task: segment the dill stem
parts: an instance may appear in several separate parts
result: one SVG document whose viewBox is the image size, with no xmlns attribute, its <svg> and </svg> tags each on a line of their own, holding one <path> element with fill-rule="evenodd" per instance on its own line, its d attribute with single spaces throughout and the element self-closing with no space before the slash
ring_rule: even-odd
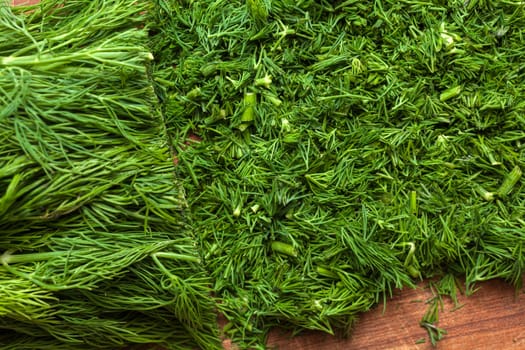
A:
<svg viewBox="0 0 525 350">
<path fill-rule="evenodd" d="M 339 276 L 331 270 L 327 268 L 321 266 L 317 266 L 316 270 L 318 274 L 322 276 L 327 277 L 334 279 L 339 279 Z"/>
<path fill-rule="evenodd" d="M 297 257 L 297 252 L 293 246 L 289 244 L 282 242 L 276 241 L 271 242 L 271 247 L 273 251 L 286 255 L 293 257 Z"/>
<path fill-rule="evenodd" d="M 511 172 L 505 177 L 505 179 L 498 190 L 498 194 L 501 196 L 505 196 L 509 194 L 522 176 L 522 172 L 519 166 L 515 166 Z"/>
<path fill-rule="evenodd" d="M 256 94 L 251 92 L 247 92 L 244 97 L 244 103 L 245 109 L 242 115 L 241 120 L 243 123 L 247 123 L 253 121 L 254 117 L 254 110 L 256 103 Z"/>
<path fill-rule="evenodd" d="M 193 256 L 174 253 L 166 252 L 157 252 L 152 254 L 152 256 L 154 256 L 157 258 L 163 258 L 175 260 L 179 260 L 189 262 L 200 263 L 200 259 L 197 257 Z"/>
<path fill-rule="evenodd" d="M 69 252 L 67 251 L 43 252 L 37 253 L 17 254 L 13 254 L 10 251 L 4 252 L 0 258 L 0 261 L 4 264 L 26 263 L 33 262 L 44 261 L 69 254 Z"/>
</svg>

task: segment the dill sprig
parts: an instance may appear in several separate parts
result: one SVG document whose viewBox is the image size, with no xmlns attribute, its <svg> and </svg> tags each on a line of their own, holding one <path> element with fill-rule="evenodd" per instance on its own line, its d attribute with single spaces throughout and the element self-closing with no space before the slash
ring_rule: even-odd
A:
<svg viewBox="0 0 525 350">
<path fill-rule="evenodd" d="M 203 269 L 194 237 L 183 215 L 187 205 L 183 193 L 173 175 L 173 162 L 167 143 L 165 130 L 149 75 L 152 56 L 147 47 L 147 30 L 139 27 L 150 4 L 124 0 L 98 1 L 74 1 L 43 0 L 39 5 L 12 9 L 5 2 L 0 7 L 0 244 L 3 250 L 0 254 L 0 349 L 113 349 L 151 343 L 174 349 L 219 348 L 214 303 L 210 296 L 210 280 Z"/>
<path fill-rule="evenodd" d="M 161 99 L 180 177 L 189 198 L 191 226 L 199 237 L 205 266 L 212 277 L 219 308 L 229 321 L 226 332 L 244 348 L 261 348 L 269 327 L 288 325 L 296 329 L 349 330 L 359 313 L 386 299 L 394 289 L 412 285 L 414 279 L 450 274 L 466 276 L 467 292 L 479 281 L 500 277 L 520 287 L 523 270 L 523 202 L 522 185 L 523 153 L 524 71 L 521 63 L 524 8 L 520 2 L 456 1 L 446 3 L 406 1 L 237 1 L 211 0 L 192 2 L 158 0 L 149 20 L 155 57 L 154 81 Z M 431 309 L 426 322 L 435 341 L 444 333 L 433 326 L 436 315 Z"/>
</svg>

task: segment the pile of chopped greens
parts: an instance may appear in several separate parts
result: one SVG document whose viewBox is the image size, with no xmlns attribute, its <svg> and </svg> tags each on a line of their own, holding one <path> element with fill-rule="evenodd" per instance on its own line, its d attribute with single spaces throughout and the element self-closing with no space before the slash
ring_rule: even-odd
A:
<svg viewBox="0 0 525 350">
<path fill-rule="evenodd" d="M 522 59 L 525 22 L 525 11 L 523 2 L 480 0 L 427 2 L 407 0 L 358 1 L 224 0 L 182 1 L 158 0 L 151 16 L 155 65 L 154 80 L 162 101 L 167 128 L 176 155 L 178 178 L 182 181 L 190 207 L 188 219 L 200 242 L 201 255 L 212 280 L 218 308 L 228 319 L 225 332 L 242 347 L 262 347 L 268 330 L 274 326 L 321 330 L 350 329 L 358 315 L 389 296 L 395 288 L 410 286 L 423 277 L 446 276 L 437 286 L 441 292 L 455 293 L 455 276 L 465 276 L 467 291 L 477 282 L 500 277 L 520 287 L 525 261 L 523 254 L 525 201 L 521 176 L 525 158 L 525 66 Z M 434 325 L 435 313 L 430 311 L 421 324 L 428 329 L 433 342 L 444 334 Z"/>
<path fill-rule="evenodd" d="M 228 320 L 222 332 L 241 348 L 263 348 L 271 327 L 349 333 L 359 314 L 388 299 L 396 288 L 411 287 L 421 279 L 431 278 L 435 297 L 421 322 L 433 344 L 447 333 L 437 325 L 441 295 L 456 297 L 458 278 L 464 277 L 468 294 L 482 281 L 501 277 L 519 289 L 524 271 L 525 213 L 522 172 L 525 167 L 525 71 L 523 43 L 525 35 L 525 3 L 508 0 L 403 1 L 225 0 L 44 0 L 38 5 L 13 9 L 0 2 L 0 349 L 129 349 L 152 345 L 166 349 L 221 348 L 216 324 L 218 312 Z"/>
<path fill-rule="evenodd" d="M 210 294 L 210 281 L 201 264 L 194 237 L 183 215 L 186 206 L 180 186 L 175 180 L 173 164 L 156 98 L 147 69 L 152 57 L 147 47 L 148 30 L 138 28 L 144 21 L 143 6 L 128 0 L 96 1 L 68 1 L 48 0 L 36 7 L 11 10 L 5 2 L 0 5 L 0 266 L 0 349 L 116 349 L 133 344 L 160 344 L 166 349 L 220 348 L 217 332 L 215 306 Z"/>
</svg>

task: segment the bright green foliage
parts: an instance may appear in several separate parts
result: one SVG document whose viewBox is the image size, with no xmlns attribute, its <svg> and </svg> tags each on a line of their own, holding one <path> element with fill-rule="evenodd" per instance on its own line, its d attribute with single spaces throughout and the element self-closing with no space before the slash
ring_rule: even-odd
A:
<svg viewBox="0 0 525 350">
<path fill-rule="evenodd" d="M 173 174 L 173 161 L 167 145 L 163 121 L 157 110 L 157 100 L 147 72 L 152 57 L 147 47 L 147 30 L 138 28 L 144 20 L 145 5 L 126 0 L 84 1 L 44 0 L 39 6 L 12 10 L 4 2 L 0 6 L 0 248 L 0 349 L 110 349 L 154 343 L 170 349 L 219 348 L 214 303 L 210 296 L 210 281 L 201 265 L 195 242 L 182 214 L 186 207 L 182 192 Z"/>
<path fill-rule="evenodd" d="M 522 59 L 525 22 L 524 4 L 511 1 L 312 1 L 214 0 L 192 1 L 158 0 L 151 19 L 155 65 L 154 79 L 163 102 L 168 131 L 173 143 L 179 174 L 189 200 L 192 229 L 200 237 L 203 260 L 213 279 L 219 308 L 231 323 L 228 332 L 242 347 L 262 347 L 269 327 L 291 325 L 295 329 L 348 330 L 358 315 L 389 295 L 393 288 L 412 285 L 412 278 L 448 274 L 465 276 L 469 292 L 476 282 L 501 277 L 519 287 L 525 264 L 522 248 L 525 241 L 523 216 L 525 209 L 521 173 L 524 168 L 525 72 Z"/>
<path fill-rule="evenodd" d="M 416 279 L 444 275 L 433 286 L 436 295 L 421 323 L 428 331 L 432 344 L 446 334 L 437 324 L 441 295 L 456 296 L 456 276 L 465 276 L 469 293 L 477 282 L 499 277 L 521 287 L 525 260 L 523 256 L 525 199 L 522 193 L 524 161 L 525 70 L 522 62 L 525 12 L 522 2 L 481 0 L 424 2 L 418 1 L 165 0 L 145 1 L 117 0 L 45 0 L 38 6 L 14 10 L 0 4 L 0 247 L 0 349 L 109 349 L 153 343 L 169 348 L 219 348 L 214 307 L 227 317 L 226 333 L 243 348 L 262 348 L 268 330 L 274 326 L 348 332 L 360 313 L 388 297 L 394 288 L 411 287 Z M 145 48 L 149 33 L 152 53 Z"/>
</svg>

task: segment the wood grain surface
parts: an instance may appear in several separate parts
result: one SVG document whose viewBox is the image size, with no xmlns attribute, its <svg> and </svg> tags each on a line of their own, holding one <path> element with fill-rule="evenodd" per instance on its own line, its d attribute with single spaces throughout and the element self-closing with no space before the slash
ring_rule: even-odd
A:
<svg viewBox="0 0 525 350">
<path fill-rule="evenodd" d="M 12 4 L 15 6 L 24 5 L 29 5 L 36 4 L 41 0 L 12 0 Z"/>
<path fill-rule="evenodd" d="M 525 296 L 523 291 L 516 292 L 514 288 L 501 281 L 496 280 L 480 284 L 478 290 L 471 296 L 460 295 L 458 299 L 461 307 L 456 309 L 450 299 L 444 298 L 444 307 L 440 314 L 439 327 L 444 329 L 449 333 L 434 347 L 430 344 L 426 331 L 418 325 L 427 309 L 425 301 L 432 297 L 431 291 L 426 287 L 426 283 L 420 284 L 417 289 L 407 289 L 397 292 L 393 299 L 388 301 L 383 314 L 383 304 L 363 315 L 355 327 L 349 339 L 343 339 L 316 332 L 309 332 L 294 338 L 288 333 L 277 330 L 271 333 L 268 343 L 269 348 L 280 349 L 310 350 L 375 349 L 413 350 L 442 349 L 448 350 L 481 349 L 525 349 Z M 421 339 L 426 341 L 421 344 L 416 344 Z"/>
</svg>

